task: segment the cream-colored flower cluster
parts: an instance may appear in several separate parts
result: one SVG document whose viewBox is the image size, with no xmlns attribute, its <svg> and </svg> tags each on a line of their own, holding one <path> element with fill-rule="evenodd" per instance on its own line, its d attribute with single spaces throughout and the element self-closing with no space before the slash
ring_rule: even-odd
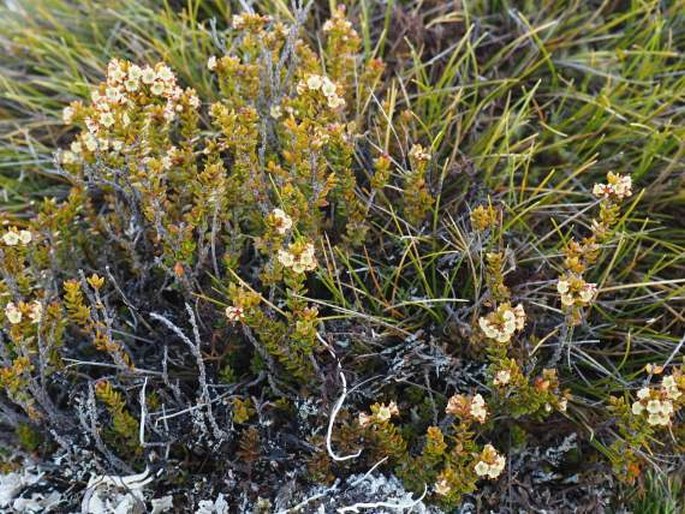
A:
<svg viewBox="0 0 685 514">
<path fill-rule="evenodd" d="M 225 314 L 227 319 L 232 323 L 236 323 L 242 321 L 244 318 L 244 311 L 242 307 L 236 306 L 228 306 L 225 310 Z"/>
<path fill-rule="evenodd" d="M 387 404 L 382 403 L 373 405 L 371 415 L 360 411 L 358 418 L 358 422 L 361 427 L 366 427 L 374 422 L 383 423 L 389 421 L 394 416 L 399 416 L 399 410 L 397 404 L 393 401 Z"/>
<path fill-rule="evenodd" d="M 613 228 L 619 222 L 621 202 L 632 195 L 632 182 L 631 177 L 609 172 L 607 176 L 607 183 L 594 184 L 593 195 L 601 199 L 600 204 L 599 215 L 593 218 L 590 223 L 592 234 L 579 241 L 572 239 L 565 244 L 564 255 L 565 253 L 564 265 L 566 272 L 560 275 L 556 287 L 557 291 L 560 295 L 563 310 L 567 315 L 567 320 L 573 325 L 581 324 L 583 317 L 583 308 L 591 304 L 598 292 L 595 284 L 586 282 L 582 275 L 592 266 L 597 263 L 600 252 L 599 243 L 607 240 L 610 236 Z"/>
<path fill-rule="evenodd" d="M 240 13 L 232 16 L 232 25 L 234 29 L 239 30 L 244 30 L 252 26 L 259 27 L 263 27 L 267 23 L 271 21 L 271 17 L 266 15 L 262 15 L 251 13 Z"/>
<path fill-rule="evenodd" d="M 135 64 L 115 59 L 108 64 L 106 82 L 91 93 L 92 107 L 84 119 L 87 130 L 71 143 L 70 149 L 62 153 L 61 159 L 64 164 L 78 163 L 84 152 L 109 151 L 120 152 L 125 145 L 120 135 L 115 135 L 116 131 L 124 130 L 130 125 L 135 109 L 143 106 L 160 104 L 160 111 L 153 109 L 146 111 L 149 116 L 156 119 L 159 115 L 167 123 L 171 123 L 184 108 L 184 103 L 195 109 L 199 109 L 201 101 L 193 89 L 182 90 L 177 84 L 176 76 L 166 64 L 158 63 L 153 67 L 149 66 L 141 67 Z M 72 124 L 77 113 L 83 106 L 77 102 L 65 108 L 63 112 L 63 120 L 65 124 Z"/>
<path fill-rule="evenodd" d="M 278 254 L 278 260 L 284 267 L 292 269 L 295 273 L 302 273 L 306 271 L 312 271 L 316 269 L 317 263 L 314 246 L 310 243 L 304 243 L 296 242 L 289 245 L 288 250 L 279 249 Z"/>
<path fill-rule="evenodd" d="M 271 117 L 275 120 L 276 120 L 280 119 L 283 115 L 283 110 L 281 106 L 279 105 L 272 105 L 271 107 L 270 105 L 269 113 Z"/>
<path fill-rule="evenodd" d="M 324 24 L 322 28 L 324 33 L 329 33 L 333 31 L 338 31 L 342 33 L 352 32 L 356 34 L 354 30 L 351 22 L 343 16 L 337 15 L 339 11 L 333 13 L 333 17 L 327 20 Z M 344 9 L 342 12 L 344 13 Z"/>
<path fill-rule="evenodd" d="M 289 231 L 290 231 L 293 225 L 293 221 L 291 217 L 286 214 L 283 210 L 279 208 L 275 208 L 270 214 L 268 222 L 275 229 L 278 234 L 285 235 Z"/>
<path fill-rule="evenodd" d="M 621 175 L 609 172 L 607 176 L 607 184 L 601 183 L 595 184 L 593 188 L 593 195 L 599 198 L 609 199 L 617 201 L 621 201 L 626 198 L 630 197 L 632 194 L 632 180 L 630 176 Z"/>
<path fill-rule="evenodd" d="M 431 153 L 427 150 L 420 144 L 414 144 L 411 148 L 409 152 L 409 157 L 417 161 L 423 162 L 427 162 L 431 160 Z"/>
<path fill-rule="evenodd" d="M 454 415 L 466 420 L 472 419 L 482 423 L 486 421 L 488 413 L 487 407 L 482 395 L 478 394 L 471 397 L 466 395 L 456 394 L 449 398 L 448 403 L 445 409 L 446 413 Z"/>
<path fill-rule="evenodd" d="M 43 313 L 43 305 L 38 301 L 34 301 L 29 304 L 20 301 L 18 305 L 13 302 L 9 302 L 5 307 L 4 311 L 6 319 L 12 324 L 19 324 L 22 320 L 25 313 L 31 322 L 31 323 L 36 324 L 41 321 Z"/>
<path fill-rule="evenodd" d="M 681 389 L 685 389 L 685 378 L 680 375 L 676 376 L 672 375 L 666 375 L 662 380 L 662 389 L 666 397 L 674 401 L 679 400 L 683 395 Z"/>
<path fill-rule="evenodd" d="M 450 493 L 452 489 L 449 482 L 446 478 L 439 478 L 434 485 L 434 492 L 441 496 L 446 496 Z"/>
<path fill-rule="evenodd" d="M 682 389 L 685 389 L 685 379 L 679 384 L 679 377 L 672 375 L 663 377 L 660 389 L 645 387 L 639 389 L 637 393 L 637 399 L 632 405 L 632 413 L 637 416 L 646 415 L 648 424 L 655 426 L 666 426 L 670 424 L 672 417 L 676 410 L 674 403 L 681 399 L 683 395 Z"/>
<path fill-rule="evenodd" d="M 504 457 L 498 454 L 495 448 L 490 444 L 486 444 L 481 453 L 479 459 L 474 468 L 477 475 L 481 477 L 486 477 L 490 479 L 495 479 L 500 476 L 506 465 L 506 461 Z"/>
<path fill-rule="evenodd" d="M 496 372 L 493 380 L 494 385 L 499 387 L 506 386 L 511 380 L 511 372 L 507 369 L 503 369 L 505 370 L 500 370 Z"/>
<path fill-rule="evenodd" d="M 316 74 L 311 74 L 297 84 L 297 92 L 300 96 L 306 91 L 310 91 L 312 92 L 319 91 L 323 94 L 327 101 L 327 105 L 332 109 L 336 109 L 345 105 L 345 101 L 342 97 L 338 95 L 338 86 L 331 80 L 328 77 Z"/>
<path fill-rule="evenodd" d="M 237 14 L 232 16 L 232 25 L 234 29 L 240 30 L 245 28 L 248 14 Z"/>
<path fill-rule="evenodd" d="M 2 239 L 3 243 L 8 246 L 27 245 L 32 241 L 32 233 L 27 230 L 20 230 L 15 227 L 11 227 L 3 234 Z"/>
<path fill-rule="evenodd" d="M 639 390 L 637 394 L 638 400 L 632 404 L 632 413 L 638 415 L 647 414 L 647 420 L 650 425 L 668 425 L 670 422 L 670 417 L 674 410 L 672 402 L 667 399 L 659 399 L 650 388 L 646 387 Z"/>
<path fill-rule="evenodd" d="M 574 274 L 566 274 L 559 278 L 557 285 L 557 290 L 561 297 L 562 305 L 569 307 L 574 306 L 585 306 L 591 303 L 597 292 L 597 288 L 596 284 L 586 282 L 580 275 Z"/>
<path fill-rule="evenodd" d="M 489 338 L 502 343 L 510 341 L 514 333 L 522 330 L 525 326 L 526 315 L 523 306 L 520 304 L 512 308 L 509 303 L 503 303 L 493 312 L 479 319 L 479 325 L 484 334 Z"/>
</svg>

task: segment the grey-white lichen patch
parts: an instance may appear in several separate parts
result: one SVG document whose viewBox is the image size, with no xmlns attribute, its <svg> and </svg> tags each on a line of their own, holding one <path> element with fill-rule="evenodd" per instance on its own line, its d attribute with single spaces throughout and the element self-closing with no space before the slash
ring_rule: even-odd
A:
<svg viewBox="0 0 685 514">
<path fill-rule="evenodd" d="M 223 493 L 219 493 L 217 497 L 213 500 L 202 500 L 199 502 L 197 510 L 196 509 L 195 514 L 229 514 L 229 504 L 225 497 Z"/>
<path fill-rule="evenodd" d="M 314 486 L 303 490 L 290 497 L 287 502 L 277 497 L 274 502 L 274 512 L 281 514 L 293 514 L 297 513 L 310 514 L 364 513 L 369 514 L 394 513 L 437 514 L 444 512 L 435 507 L 429 507 L 422 501 L 422 495 L 417 495 L 406 490 L 399 479 L 393 475 L 384 475 L 377 472 L 364 475 L 356 474 L 349 477 L 343 482 L 338 481 L 330 487 Z"/>
<path fill-rule="evenodd" d="M 43 481 L 44 473 L 37 466 L 27 465 L 20 471 L 0 475 L 0 509 L 4 512 L 17 512 L 21 513 L 46 512 L 54 511 L 61 499 L 61 494 L 51 488 Z"/>
</svg>

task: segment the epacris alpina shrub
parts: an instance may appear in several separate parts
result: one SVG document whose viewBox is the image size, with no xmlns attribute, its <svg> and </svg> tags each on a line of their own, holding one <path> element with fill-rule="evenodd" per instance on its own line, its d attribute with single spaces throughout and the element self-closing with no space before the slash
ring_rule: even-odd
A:
<svg viewBox="0 0 685 514">
<path fill-rule="evenodd" d="M 655 452 L 666 453 L 665 447 L 671 449 L 676 455 L 681 454 L 684 448 L 683 441 L 685 426 L 676 422 L 679 414 L 685 406 L 685 365 L 673 367 L 669 373 L 665 373 L 662 367 L 648 366 L 649 379 L 660 378 L 652 384 L 647 382 L 630 396 L 610 398 L 611 411 L 618 417 L 618 429 L 621 436 L 610 446 L 610 457 L 617 475 L 628 482 L 633 483 L 640 474 L 641 470 L 648 466 L 650 454 Z"/>
<path fill-rule="evenodd" d="M 308 299 L 323 261 L 323 242 L 331 249 L 356 248 L 367 239 L 369 206 L 360 195 L 360 179 L 369 180 L 355 161 L 355 148 L 363 138 L 367 115 L 359 105 L 363 98 L 371 98 L 383 69 L 382 62 L 360 56 L 361 40 L 340 8 L 323 28 L 323 53 L 302 39 L 301 28 L 255 14 L 236 15 L 225 36 L 231 50 L 200 63 L 215 85 L 218 100 L 210 103 L 178 80 L 173 69 L 161 62 L 151 66 L 116 58 L 108 64 L 104 81 L 94 86 L 89 99 L 74 102 L 64 109 L 63 122 L 72 129 L 70 143 L 56 155 L 64 178 L 72 185 L 68 199 L 45 201 L 36 217 L 24 226 L 6 226 L 1 234 L 2 387 L 18 414 L 42 425 L 64 452 L 74 456 L 92 452 L 98 465 L 129 471 L 157 459 L 182 459 L 185 451 L 202 453 L 222 448 L 229 454 L 247 455 L 249 473 L 262 460 L 259 428 L 291 423 L 286 413 L 329 380 L 330 355 L 318 336 L 323 324 L 319 306 Z M 399 187 L 412 187 L 419 199 L 402 207 L 417 223 L 426 217 L 430 200 L 425 177 L 430 155 L 415 145 L 403 171 L 374 185 L 375 191 L 396 180 Z M 242 406 L 255 404 L 256 420 Z"/>
<path fill-rule="evenodd" d="M 204 107 L 193 89 L 180 87 L 174 74 L 164 63 L 142 67 L 130 62 L 115 60 L 108 65 L 106 80 L 93 91 L 90 104 L 77 102 L 65 109 L 65 122 L 81 124 L 82 128 L 60 159 L 77 187 L 88 189 L 93 226 L 132 274 L 144 281 L 151 275 L 170 282 L 187 300 L 204 289 L 213 278 L 229 295 L 228 322 L 241 321 L 248 337 L 267 350 L 267 366 L 280 365 L 300 379 L 312 378 L 317 308 L 300 299 L 306 292 L 307 276 L 318 268 L 315 245 L 324 232 L 341 241 L 360 242 L 364 233 L 364 207 L 355 194 L 356 180 L 351 167 L 355 141 L 360 135 L 346 102 L 358 90 L 369 91 L 383 69 L 377 61 L 361 62 L 357 55 L 360 40 L 340 10 L 324 29 L 327 41 L 325 67 L 310 47 L 298 38 L 297 30 L 259 15 L 245 14 L 233 17 L 234 49 L 230 55 L 209 57 L 207 67 L 215 77 L 221 100 Z"/>
</svg>

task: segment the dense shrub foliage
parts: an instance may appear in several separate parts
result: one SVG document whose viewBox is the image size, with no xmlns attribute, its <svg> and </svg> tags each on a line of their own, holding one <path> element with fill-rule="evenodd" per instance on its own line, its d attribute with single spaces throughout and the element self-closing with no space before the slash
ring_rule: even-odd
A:
<svg viewBox="0 0 685 514">
<path fill-rule="evenodd" d="M 470 26 L 466 10 L 451 48 L 438 47 L 424 60 L 409 47 L 413 65 L 402 63 L 401 38 L 394 60 L 373 49 L 368 19 L 360 25 L 341 7 L 331 11 L 319 30 L 307 29 L 307 11 L 233 14 L 225 31 L 212 27 L 188 73 L 170 59 L 122 54 L 111 57 L 80 100 L 61 102 L 64 131 L 46 173 L 66 186 L 56 195 L 46 194 L 22 216 L 4 210 L 0 241 L 0 403 L 15 446 L 85 472 L 128 475 L 154 469 L 157 490 L 194 500 L 217 495 L 273 498 L 283 476 L 304 483 L 324 484 L 377 467 L 400 478 L 408 489 L 445 508 L 458 507 L 467 495 L 502 486 L 516 472 L 511 459 L 553 427 L 559 437 L 580 433 L 582 459 L 611 469 L 617 482 L 640 484 L 658 454 L 662 473 L 682 465 L 685 370 L 683 366 L 683 233 L 668 236 L 668 216 L 646 217 L 658 188 L 678 187 L 682 166 L 661 118 L 644 168 L 604 152 L 639 152 L 608 116 L 621 91 L 609 90 L 613 77 L 578 78 L 536 69 L 561 66 L 568 53 L 551 60 L 555 36 L 542 21 L 534 31 L 524 25 L 501 40 L 471 33 L 494 18 L 485 14 Z M 644 77 L 630 75 L 649 58 L 626 48 L 615 63 L 626 89 Z M 491 62 L 515 57 L 523 64 L 501 76 Z M 557 23 L 569 29 L 579 23 L 569 6 Z M 633 124 L 650 128 L 651 119 L 639 117 Z M 678 21 L 654 8 L 652 15 Z"/>
</svg>

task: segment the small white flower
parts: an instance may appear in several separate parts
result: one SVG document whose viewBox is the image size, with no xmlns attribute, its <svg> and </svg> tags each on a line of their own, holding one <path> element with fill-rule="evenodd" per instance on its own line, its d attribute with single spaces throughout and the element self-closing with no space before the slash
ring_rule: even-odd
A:
<svg viewBox="0 0 685 514">
<path fill-rule="evenodd" d="M 590 283 L 586 283 L 579 293 L 579 296 L 582 302 L 589 303 L 594 297 L 596 293 L 597 289 L 596 284 Z"/>
<path fill-rule="evenodd" d="M 674 412 L 673 405 L 670 401 L 662 401 L 661 412 L 665 415 L 669 415 L 673 413 Z"/>
<path fill-rule="evenodd" d="M 216 69 L 217 65 L 217 60 L 216 56 L 212 55 L 213 56 L 210 56 L 207 62 L 207 67 L 210 71 L 214 71 Z"/>
<path fill-rule="evenodd" d="M 334 27 L 334 24 L 332 20 L 330 19 L 328 19 L 324 24 L 322 28 L 323 32 L 328 33 L 326 32 L 330 32 Z"/>
<path fill-rule="evenodd" d="M 26 230 L 20 230 L 18 236 L 19 234 L 19 239 L 21 243 L 25 245 L 29 244 L 32 240 L 32 235 L 30 231 Z"/>
<path fill-rule="evenodd" d="M 161 81 L 157 81 L 152 84 L 150 90 L 154 95 L 161 96 L 164 92 L 166 88 L 165 84 Z"/>
<path fill-rule="evenodd" d="M 60 160 L 63 164 L 68 165 L 73 164 L 77 162 L 77 156 L 74 152 L 70 151 L 63 151 L 59 156 Z"/>
<path fill-rule="evenodd" d="M 293 254 L 285 250 L 279 249 L 277 256 L 279 262 L 285 267 L 292 267 L 294 263 L 294 258 Z"/>
<path fill-rule="evenodd" d="M 344 99 L 336 95 L 332 95 L 327 97 L 327 103 L 328 107 L 334 110 L 344 106 L 346 102 L 345 101 Z"/>
<path fill-rule="evenodd" d="M 653 414 L 661 412 L 661 402 L 658 400 L 650 400 L 647 404 L 646 409 L 649 413 Z"/>
<path fill-rule="evenodd" d="M 68 106 L 63 109 L 62 114 L 62 119 L 65 125 L 66 124 L 70 124 L 73 122 L 73 118 L 75 113 L 75 109 L 70 106 Z"/>
<path fill-rule="evenodd" d="M 662 387 L 665 392 L 667 397 L 671 400 L 678 400 L 683 394 L 680 390 L 678 383 L 674 376 L 670 375 L 666 376 L 662 379 Z"/>
<path fill-rule="evenodd" d="M 337 89 L 335 83 L 331 81 L 327 76 L 322 78 L 321 90 L 323 94 L 327 97 L 336 96 Z"/>
<path fill-rule="evenodd" d="M 107 77 L 109 82 L 116 83 L 121 81 L 126 77 L 126 72 L 122 69 L 121 64 L 118 60 L 111 60 L 108 65 L 108 70 Z"/>
<path fill-rule="evenodd" d="M 365 427 L 369 425 L 372 421 L 373 417 L 370 415 L 363 412 L 360 412 L 358 418 L 358 422 L 361 427 Z"/>
<path fill-rule="evenodd" d="M 496 373 L 493 381 L 494 385 L 498 386 L 502 386 L 506 385 L 510 382 L 511 378 L 511 374 L 509 370 L 501 370 Z"/>
<path fill-rule="evenodd" d="M 22 313 L 17 306 L 13 302 L 9 302 L 5 308 L 5 315 L 8 321 L 12 324 L 17 324 L 21 322 L 22 318 Z"/>
<path fill-rule="evenodd" d="M 123 100 L 124 96 L 122 90 L 118 87 L 108 87 L 106 90 L 105 95 L 108 100 L 113 103 L 119 103 Z"/>
<path fill-rule="evenodd" d="M 491 465 L 490 470 L 489 477 L 493 479 L 497 478 L 503 471 L 506 464 L 506 461 L 504 457 L 499 454 L 495 459 L 495 463 Z"/>
<path fill-rule="evenodd" d="M 521 331 L 525 328 L 526 314 L 524 310 L 523 305 L 519 303 L 519 304 L 514 307 L 513 312 L 515 316 L 515 327 L 517 331 Z"/>
<path fill-rule="evenodd" d="M 570 285 L 568 281 L 561 279 L 559 279 L 557 283 L 557 291 L 561 294 L 563 294 L 569 291 Z"/>
<path fill-rule="evenodd" d="M 130 77 L 130 78 L 125 81 L 124 86 L 127 92 L 134 92 L 138 90 L 139 88 L 139 79 Z"/>
<path fill-rule="evenodd" d="M 246 16 L 243 14 L 232 15 L 232 24 L 234 28 L 239 29 L 243 28 L 246 21 Z"/>
<path fill-rule="evenodd" d="M 2 238 L 5 245 L 10 246 L 15 246 L 20 242 L 20 238 L 18 232 L 14 231 L 15 230 L 10 230 L 5 233 Z"/>
<path fill-rule="evenodd" d="M 482 461 L 479 461 L 475 466 L 475 471 L 478 476 L 484 476 L 488 474 L 490 469 L 490 465 Z"/>
<path fill-rule="evenodd" d="M 91 118 L 90 116 L 85 119 L 85 123 L 90 135 L 96 135 L 100 130 L 100 126 L 98 122 L 92 117 Z"/>
<path fill-rule="evenodd" d="M 637 391 L 637 397 L 642 400 L 648 398 L 650 395 L 650 390 L 648 387 L 644 387 Z"/>
<path fill-rule="evenodd" d="M 235 323 L 241 321 L 244 317 L 244 312 L 242 308 L 234 306 L 230 306 L 225 309 L 225 314 L 227 318 L 231 323 Z"/>
<path fill-rule="evenodd" d="M 576 305 L 588 305 L 593 299 L 597 292 L 597 286 L 593 283 L 587 283 L 581 276 L 564 276 L 557 281 L 557 291 L 560 292 L 562 305 L 569 307 Z"/>
<path fill-rule="evenodd" d="M 275 119 L 278 119 L 282 117 L 282 108 L 278 105 L 272 105 L 270 108 L 270 116 Z"/>
<path fill-rule="evenodd" d="M 275 208 L 272 212 L 272 216 L 276 222 L 276 231 L 281 235 L 285 234 L 292 228 L 293 222 L 291 217 L 286 214 L 283 210 L 279 208 Z"/>
<path fill-rule="evenodd" d="M 155 81 L 156 75 L 153 69 L 148 66 L 148 67 L 144 68 L 141 75 L 142 82 L 146 84 L 151 84 Z"/>
<path fill-rule="evenodd" d="M 176 115 L 176 113 L 173 107 L 173 105 L 167 105 L 164 110 L 163 114 L 165 121 L 169 122 L 170 123 L 175 119 Z"/>
<path fill-rule="evenodd" d="M 471 403 L 470 410 L 471 415 L 478 421 L 481 423 L 484 423 L 487 417 L 487 411 L 484 400 L 481 394 L 476 394 L 473 398 Z"/>
<path fill-rule="evenodd" d="M 115 121 L 113 116 L 111 112 L 104 112 L 100 114 L 99 118 L 100 124 L 107 128 L 113 125 Z"/>
<path fill-rule="evenodd" d="M 188 103 L 192 108 L 197 109 L 199 108 L 201 103 L 199 98 L 198 95 L 193 92 L 189 95 L 188 99 Z"/>
<path fill-rule="evenodd" d="M 129 79 L 137 81 L 141 79 L 143 72 L 143 71 L 139 66 L 135 64 L 131 64 L 129 67 L 128 71 L 128 75 Z"/>
<path fill-rule="evenodd" d="M 381 404 L 376 414 L 376 418 L 381 422 L 390 420 L 393 415 L 398 414 L 399 411 L 395 402 L 391 402 L 387 405 Z"/>
<path fill-rule="evenodd" d="M 435 483 L 434 488 L 435 493 L 442 496 L 446 496 L 451 490 L 451 488 L 447 480 L 443 478 L 439 480 Z"/>
<path fill-rule="evenodd" d="M 388 421 L 392 416 L 392 412 L 390 411 L 390 407 L 386 405 L 381 405 L 380 409 L 378 409 L 378 414 L 377 412 L 376 416 L 378 419 L 378 421 Z"/>
<path fill-rule="evenodd" d="M 166 65 L 162 64 L 163 65 L 159 65 L 156 74 L 157 79 L 163 82 L 172 82 L 175 78 L 173 73 L 170 68 Z"/>
<path fill-rule="evenodd" d="M 668 425 L 670 421 L 670 417 L 666 414 L 660 413 L 653 413 L 648 416 L 647 420 L 649 424 L 656 426 L 664 426 Z"/>
<path fill-rule="evenodd" d="M 309 90 L 317 90 L 321 88 L 323 81 L 322 83 L 322 78 L 321 76 L 312 74 L 313 75 L 309 75 L 306 79 L 306 84 Z"/>
<path fill-rule="evenodd" d="M 37 324 L 41 321 L 43 313 L 43 308 L 42 304 L 38 301 L 33 301 L 30 305 L 30 311 L 28 316 L 33 324 Z"/>
<path fill-rule="evenodd" d="M 675 378 L 671 375 L 667 375 L 669 376 L 664 376 L 662 380 L 662 386 L 666 389 L 668 389 L 677 388 L 677 384 Z"/>
<path fill-rule="evenodd" d="M 317 263 L 315 255 L 315 250 L 314 246 L 309 242 L 300 256 L 300 260 L 301 260 L 306 270 L 312 271 L 317 267 Z"/>
</svg>

